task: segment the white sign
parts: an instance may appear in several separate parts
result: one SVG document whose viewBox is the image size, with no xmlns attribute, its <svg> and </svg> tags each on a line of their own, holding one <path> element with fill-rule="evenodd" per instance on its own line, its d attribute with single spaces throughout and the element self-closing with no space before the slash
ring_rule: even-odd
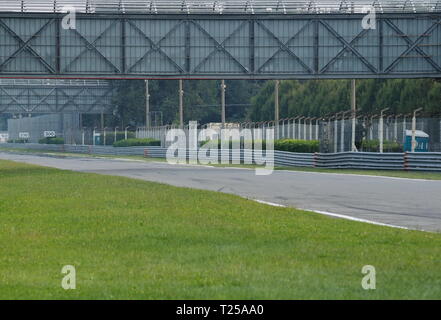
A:
<svg viewBox="0 0 441 320">
<path fill-rule="evenodd" d="M 47 138 L 51 138 L 56 137 L 56 132 L 54 131 L 44 131 L 44 137 Z"/>
<path fill-rule="evenodd" d="M 7 142 L 9 138 L 9 134 L 7 133 L 0 133 L 0 143 L 3 143 Z"/>
<path fill-rule="evenodd" d="M 19 138 L 22 139 L 29 139 L 30 137 L 30 136 L 29 132 L 20 132 L 19 134 Z"/>
</svg>

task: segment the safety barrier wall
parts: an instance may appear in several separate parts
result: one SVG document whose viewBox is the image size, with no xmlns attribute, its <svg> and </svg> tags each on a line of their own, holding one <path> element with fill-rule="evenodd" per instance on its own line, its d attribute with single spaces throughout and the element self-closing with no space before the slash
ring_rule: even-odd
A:
<svg viewBox="0 0 441 320">
<path fill-rule="evenodd" d="M 404 158 L 404 166 L 406 170 L 427 171 L 437 171 L 441 172 L 441 153 L 405 153 Z"/>
<path fill-rule="evenodd" d="M 384 153 L 350 152 L 343 152 L 345 153 L 319 154 L 315 154 L 315 167 L 324 168 L 339 168 L 362 169 L 396 170 L 404 169 L 404 153 Z"/>
<path fill-rule="evenodd" d="M 356 152 L 332 153 L 295 153 L 275 150 L 274 153 L 274 162 L 276 166 L 297 167 L 334 168 L 359 169 L 396 170 L 437 171 L 441 172 L 441 153 L 378 153 Z M 152 158 L 166 158 L 167 152 L 167 148 L 157 147 L 127 147 L 117 148 L 109 146 L 54 145 L 32 144 L 19 144 L 10 143 L 6 144 L 0 144 L 0 148 L 7 148 L 61 152 L 102 155 L 122 156 L 126 155 L 147 157 Z M 243 150 L 229 150 L 228 157 L 229 162 L 236 163 L 244 163 L 245 159 L 252 159 L 253 163 L 259 164 L 258 160 L 267 156 L 265 151 L 257 151 Z M 184 150 L 186 159 L 197 158 L 198 150 Z M 223 158 L 219 150 L 217 158 L 220 162 Z M 211 155 L 208 151 L 207 157 Z M 176 155 L 180 150 L 176 150 Z"/>
</svg>

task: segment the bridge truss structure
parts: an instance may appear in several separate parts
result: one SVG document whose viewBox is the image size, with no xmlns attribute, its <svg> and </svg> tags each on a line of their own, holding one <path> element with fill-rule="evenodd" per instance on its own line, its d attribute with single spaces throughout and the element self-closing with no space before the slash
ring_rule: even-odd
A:
<svg viewBox="0 0 441 320">
<path fill-rule="evenodd" d="M 47 114 L 54 113 L 105 114 L 113 113 L 114 108 L 113 98 L 115 91 L 111 81 L 101 80 L 74 80 L 52 79 L 0 79 L 0 114 L 4 113 L 17 114 Z"/>
<path fill-rule="evenodd" d="M 0 77 L 107 78 L 123 78 L 228 79 L 315 79 L 338 78 L 412 78 L 441 76 L 441 0 L 283 0 L 227 0 L 221 1 L 205 0 L 184 1 L 154 0 L 5 0 L 0 2 Z M 63 23 L 70 6 L 75 8 L 75 29 L 65 29 Z M 375 25 L 364 29 L 362 22 L 368 12 L 375 12 Z"/>
</svg>

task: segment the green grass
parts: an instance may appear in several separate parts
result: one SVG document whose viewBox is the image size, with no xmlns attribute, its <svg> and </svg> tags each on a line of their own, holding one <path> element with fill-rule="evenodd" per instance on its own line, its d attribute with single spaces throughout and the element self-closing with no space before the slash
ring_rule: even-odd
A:
<svg viewBox="0 0 441 320">
<path fill-rule="evenodd" d="M 231 195 L 175 187 L 125 178 L 71 172 L 4 161 L 0 161 L 0 299 L 298 299 L 367 299 L 392 298 L 441 299 L 441 235 L 383 227 L 326 217 L 293 209 L 271 207 Z M 377 273 L 377 290 L 364 291 L 361 287 L 361 268 L 366 264 L 375 265 Z M 61 288 L 61 270 L 64 265 L 75 265 L 77 273 L 77 290 L 66 291 Z"/>
</svg>

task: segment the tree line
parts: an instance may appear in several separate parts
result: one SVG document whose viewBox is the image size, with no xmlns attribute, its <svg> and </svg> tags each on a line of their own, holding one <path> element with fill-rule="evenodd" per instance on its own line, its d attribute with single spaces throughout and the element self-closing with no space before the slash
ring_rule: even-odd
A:
<svg viewBox="0 0 441 320">
<path fill-rule="evenodd" d="M 388 113 L 392 114 L 409 113 L 416 108 L 423 107 L 426 115 L 431 116 L 440 115 L 441 106 L 441 82 L 434 79 L 365 79 L 356 81 L 357 107 L 363 113 L 368 114 L 375 113 L 384 108 L 390 108 Z M 282 80 L 280 86 L 280 118 L 287 118 L 299 116 L 317 117 L 350 109 L 351 80 Z M 227 122 L 258 121 L 274 120 L 274 81 L 270 80 L 266 81 L 227 80 L 226 99 Z M 221 116 L 221 100 L 220 81 L 214 80 L 189 80 L 184 82 L 184 121 L 196 120 L 203 124 L 211 122 L 220 122 Z M 141 80 L 118 80 L 115 84 L 117 88 L 117 94 L 114 102 L 116 107 L 113 117 L 106 117 L 106 126 L 122 126 L 126 125 L 141 126 L 145 125 L 145 82 Z M 179 104 L 178 81 L 172 80 L 154 80 L 149 82 L 151 111 L 161 113 L 164 124 L 179 123 Z M 96 116 L 94 122 L 99 120 Z"/>
<path fill-rule="evenodd" d="M 439 115 L 441 110 L 441 82 L 431 79 L 392 79 L 388 80 L 374 79 L 356 80 L 357 109 L 366 114 L 376 113 L 385 108 L 390 108 L 387 113 L 396 114 L 412 112 L 416 108 L 423 107 L 424 113 L 429 116 Z M 297 116 L 317 117 L 350 109 L 351 87 L 351 80 L 320 80 L 304 81 L 290 80 L 281 82 L 280 89 L 280 118 L 287 118 Z M 253 121 L 269 120 L 274 118 L 274 83 L 269 81 L 262 88 L 258 94 L 251 99 L 251 106 L 247 113 L 248 118 Z"/>
</svg>

